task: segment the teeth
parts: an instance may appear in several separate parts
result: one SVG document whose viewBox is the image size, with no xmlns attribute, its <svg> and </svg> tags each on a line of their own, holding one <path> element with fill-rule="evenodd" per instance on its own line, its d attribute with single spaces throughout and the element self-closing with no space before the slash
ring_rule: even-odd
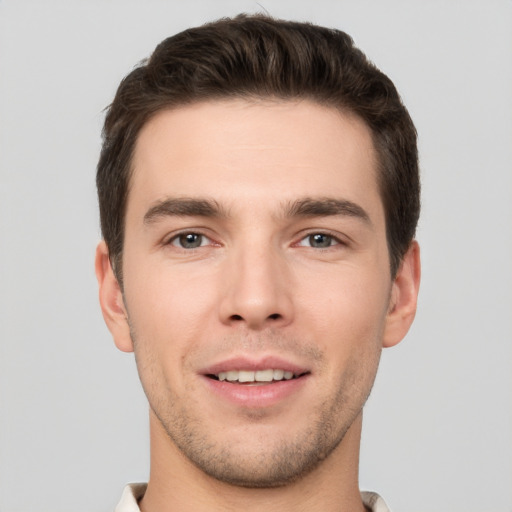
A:
<svg viewBox="0 0 512 512">
<path fill-rule="evenodd" d="M 268 382 L 293 379 L 294 375 L 293 372 L 280 369 L 265 369 L 267 370 L 251 371 L 240 370 L 240 371 L 233 370 L 225 372 L 220 372 L 217 376 L 220 381 L 226 380 L 231 382 L 235 382 L 237 381 L 242 383 L 251 382 Z"/>
<path fill-rule="evenodd" d="M 285 370 L 274 370 L 274 374 L 273 376 L 274 380 L 282 380 L 285 372 L 283 371 Z"/>
<path fill-rule="evenodd" d="M 255 380 L 255 372 L 253 371 L 239 371 L 238 380 L 240 382 L 254 382 Z"/>
<path fill-rule="evenodd" d="M 226 374 L 225 379 L 228 380 L 232 381 L 234 380 L 238 380 L 238 372 L 236 371 L 227 371 Z"/>
<path fill-rule="evenodd" d="M 255 371 L 255 379 L 256 381 L 265 382 L 271 382 L 274 378 L 274 371 L 270 369 L 268 370 Z"/>
</svg>

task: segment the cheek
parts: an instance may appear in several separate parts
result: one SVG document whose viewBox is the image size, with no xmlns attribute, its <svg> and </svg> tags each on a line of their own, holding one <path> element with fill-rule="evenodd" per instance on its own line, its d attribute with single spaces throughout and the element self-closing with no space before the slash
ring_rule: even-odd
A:
<svg viewBox="0 0 512 512">
<path fill-rule="evenodd" d="M 194 339 L 193 319 L 187 316 L 192 308 L 185 293 L 177 293 L 173 286 L 165 286 L 164 280 L 153 280 L 148 279 L 144 283 L 133 281 L 125 287 L 126 303 L 134 345 L 134 350 L 138 372 L 142 385 L 150 403 L 155 411 L 164 411 L 169 398 L 173 403 L 174 392 L 181 394 L 182 371 L 181 364 Z"/>
<path fill-rule="evenodd" d="M 326 349 L 333 350 L 333 345 L 341 350 L 352 345 L 379 343 L 383 330 L 388 306 L 389 284 L 386 280 L 382 278 L 382 273 L 376 273 L 365 276 L 345 269 L 345 271 L 331 272 L 322 279 L 315 279 L 314 286 L 304 286 L 297 300 L 301 302 L 303 315 L 305 322 L 316 326 L 318 338 L 318 342 L 326 344 Z"/>
<path fill-rule="evenodd" d="M 335 402 L 346 405 L 357 410 L 366 399 L 372 386 L 379 363 L 388 302 L 388 283 L 380 277 L 380 283 L 375 280 L 377 275 L 365 277 L 346 272 L 332 275 L 323 282 L 323 293 L 312 294 L 312 290 L 304 290 L 303 324 L 303 329 L 319 347 L 326 357 L 326 364 L 324 376 L 329 382 L 325 389 L 337 390 Z M 315 326 L 315 332 L 311 331 L 311 326 Z"/>
<path fill-rule="evenodd" d="M 172 272 L 164 267 L 144 272 L 140 270 L 131 273 L 132 279 L 125 283 L 125 293 L 131 319 L 138 332 L 155 343 L 163 342 L 167 345 L 177 345 L 184 339 L 190 339 L 204 323 L 206 315 L 210 314 L 212 301 L 210 292 L 204 279 L 192 279 L 187 272 Z"/>
<path fill-rule="evenodd" d="M 366 400 L 372 387 L 378 367 L 382 348 L 382 340 L 386 318 L 388 299 L 387 286 L 373 283 L 373 286 L 358 280 L 345 280 L 336 283 L 330 299 L 316 303 L 310 314 L 320 320 L 317 340 L 325 354 L 328 368 L 326 374 L 330 383 L 328 387 L 336 392 L 336 403 L 343 404 L 355 414 Z"/>
</svg>

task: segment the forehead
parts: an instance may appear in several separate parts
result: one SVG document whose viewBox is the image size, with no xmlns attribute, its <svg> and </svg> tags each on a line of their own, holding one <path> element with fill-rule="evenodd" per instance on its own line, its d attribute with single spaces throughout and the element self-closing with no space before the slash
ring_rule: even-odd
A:
<svg viewBox="0 0 512 512">
<path fill-rule="evenodd" d="M 381 209 L 376 176 L 376 158 L 370 130 L 358 117 L 309 101 L 253 100 L 238 99 L 198 103 L 159 112 L 142 128 L 135 148 L 128 206 L 130 211 L 130 203 L 155 201 L 170 195 L 186 197 L 203 196 L 227 203 L 248 202 L 254 205 L 268 205 L 272 198 L 281 203 L 304 196 L 341 197 L 365 204 L 366 208 Z"/>
</svg>

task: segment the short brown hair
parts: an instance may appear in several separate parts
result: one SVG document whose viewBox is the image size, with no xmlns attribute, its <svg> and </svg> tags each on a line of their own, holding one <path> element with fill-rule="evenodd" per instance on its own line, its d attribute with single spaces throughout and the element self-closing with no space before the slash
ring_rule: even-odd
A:
<svg viewBox="0 0 512 512">
<path fill-rule="evenodd" d="M 267 97 L 286 99 L 307 99 L 360 116 L 371 130 L 379 163 L 378 181 L 385 212 L 387 236 L 392 277 L 396 274 L 402 258 L 414 237 L 420 209 L 420 188 L 415 127 L 391 80 L 371 63 L 344 32 L 310 24 L 278 20 L 262 15 L 240 15 L 232 19 L 223 19 L 195 28 L 188 29 L 161 42 L 150 57 L 123 79 L 107 112 L 103 132 L 103 145 L 97 169 L 97 183 L 102 231 L 117 278 L 122 283 L 122 258 L 125 213 L 131 172 L 131 162 L 137 137 L 143 125 L 159 110 L 201 101 L 224 98 Z"/>
</svg>

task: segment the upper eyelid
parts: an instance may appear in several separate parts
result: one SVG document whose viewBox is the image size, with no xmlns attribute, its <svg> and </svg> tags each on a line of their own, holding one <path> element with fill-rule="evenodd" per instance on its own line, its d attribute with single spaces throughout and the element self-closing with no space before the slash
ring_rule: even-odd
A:
<svg viewBox="0 0 512 512">
<path fill-rule="evenodd" d="M 162 238 L 160 245 L 163 247 L 172 247 L 178 250 L 188 251 L 188 252 L 199 249 L 206 246 L 218 245 L 212 237 L 199 230 L 183 230 L 178 232 L 174 232 Z M 176 242 L 180 236 L 186 235 L 189 234 L 196 234 L 202 236 L 209 241 L 205 245 L 201 245 L 195 248 L 191 248 L 187 249 L 179 246 Z"/>
<path fill-rule="evenodd" d="M 170 244 L 179 239 L 180 237 L 188 235 L 197 235 L 206 239 L 210 241 L 211 241 L 211 238 L 201 233 L 192 231 L 188 231 L 190 232 L 184 232 L 176 234 L 168 239 L 167 244 Z"/>
<path fill-rule="evenodd" d="M 337 241 L 341 244 L 347 244 L 349 241 L 349 237 L 346 235 L 326 229 L 309 229 L 300 234 L 299 235 L 294 243 L 297 243 L 313 235 L 319 234 L 331 237 Z"/>
<path fill-rule="evenodd" d="M 294 237 L 294 241 L 290 242 L 292 246 L 296 245 L 310 236 L 317 234 L 328 236 L 332 238 L 341 245 L 348 245 L 350 242 L 350 236 L 329 229 L 315 228 L 311 228 L 309 229 L 303 230 Z M 162 245 L 169 245 L 174 240 L 183 235 L 190 234 L 195 234 L 200 235 L 206 238 L 214 245 L 222 245 L 224 244 L 216 239 L 219 238 L 212 234 L 210 230 L 206 228 L 199 227 L 197 228 L 183 228 L 166 235 L 167 236 L 162 237 Z"/>
<path fill-rule="evenodd" d="M 167 233 L 163 238 L 165 244 L 176 238 L 183 235 L 190 234 L 195 234 L 203 236 L 209 239 L 213 239 L 213 238 L 208 229 L 204 228 L 183 228 Z"/>
<path fill-rule="evenodd" d="M 294 246 L 301 247 L 310 248 L 316 250 L 327 250 L 335 248 L 339 246 L 346 246 L 347 244 L 342 240 L 337 237 L 324 233 L 312 233 L 301 238 Z M 316 247 L 310 244 L 303 244 L 303 242 L 315 234 L 319 234 L 323 235 L 332 239 L 332 243 L 326 247 Z"/>
</svg>

